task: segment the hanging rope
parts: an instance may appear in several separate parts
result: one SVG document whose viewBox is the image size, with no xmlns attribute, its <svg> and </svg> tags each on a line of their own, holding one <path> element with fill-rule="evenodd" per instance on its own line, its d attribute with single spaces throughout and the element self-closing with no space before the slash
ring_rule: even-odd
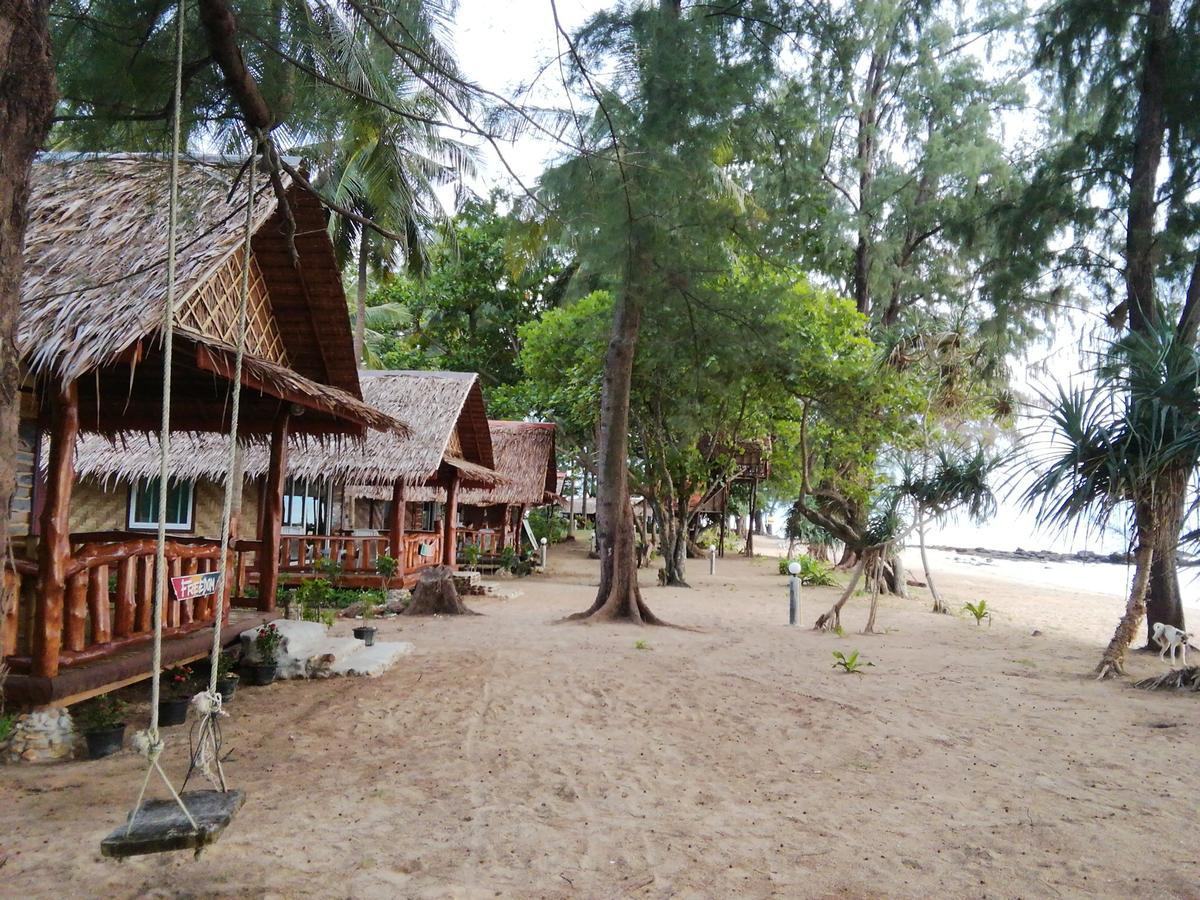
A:
<svg viewBox="0 0 1200 900">
<path fill-rule="evenodd" d="M 252 253 L 257 146 L 251 150 L 247 176 L 248 192 L 243 243 L 243 268 L 240 288 L 238 337 L 232 381 L 232 399 L 228 457 L 222 510 L 218 584 L 210 654 L 210 670 L 207 690 L 193 697 L 193 704 L 202 716 L 184 787 L 193 770 L 199 770 L 214 787 L 224 791 L 226 786 L 220 755 L 220 739 L 219 718 L 227 714 L 222 710 L 222 698 L 217 689 L 218 662 L 221 654 L 221 636 L 229 571 L 229 549 L 233 492 L 241 489 L 240 457 L 238 441 L 240 414 L 240 390 L 248 324 L 248 308 Z"/>
<path fill-rule="evenodd" d="M 159 494 L 155 568 L 155 580 L 152 609 L 153 623 L 150 723 L 146 732 L 135 737 L 135 744 L 148 760 L 147 772 L 134 810 L 130 817 L 127 834 L 131 832 L 138 813 L 141 809 L 148 782 L 153 771 L 157 770 L 192 827 L 198 831 L 197 824 L 158 762 L 164 746 L 159 733 L 158 703 L 160 698 L 162 655 L 162 616 L 166 587 L 166 524 L 170 451 L 171 397 L 173 355 L 173 331 L 176 290 L 176 253 L 178 222 L 178 177 L 181 135 L 182 79 L 184 39 L 185 0 L 180 0 L 176 21 L 176 49 L 169 184 L 167 264 L 167 295 L 162 323 L 163 361 L 162 413 L 160 429 Z"/>
</svg>

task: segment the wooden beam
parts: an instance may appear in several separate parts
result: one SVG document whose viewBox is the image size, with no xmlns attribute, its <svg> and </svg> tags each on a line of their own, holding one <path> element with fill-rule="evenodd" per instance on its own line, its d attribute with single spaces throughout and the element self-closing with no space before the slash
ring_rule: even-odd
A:
<svg viewBox="0 0 1200 900">
<path fill-rule="evenodd" d="M 404 545 L 406 521 L 406 497 L 405 486 L 402 480 L 397 479 L 393 486 L 389 525 L 390 541 L 390 554 L 397 562 L 397 576 L 404 577 Z"/>
<path fill-rule="evenodd" d="M 78 388 L 74 381 L 53 391 L 50 400 L 50 453 L 46 478 L 45 501 L 40 519 L 41 533 L 38 553 L 39 579 L 35 619 L 33 675 L 53 678 L 58 672 L 63 633 L 63 618 L 66 593 L 66 569 L 71 553 L 69 519 L 71 495 L 75 477 L 75 449 L 79 426 Z"/>
<path fill-rule="evenodd" d="M 451 467 L 446 480 L 447 500 L 444 511 L 443 532 L 442 563 L 453 568 L 456 564 L 456 525 L 458 506 L 459 474 L 458 469 Z"/>
<path fill-rule="evenodd" d="M 275 596 L 279 577 L 282 514 L 286 475 L 288 433 L 290 417 L 287 413 L 281 413 L 276 420 L 272 434 L 268 472 L 264 489 L 262 527 L 259 536 L 263 550 L 257 554 L 259 573 L 259 610 L 266 612 L 274 611 L 276 604 Z"/>
<path fill-rule="evenodd" d="M 88 589 L 87 600 L 92 632 L 91 643 L 106 643 L 112 639 L 112 631 L 110 623 L 109 584 L 109 566 L 102 565 L 97 567 L 87 574 L 88 580 Z"/>
</svg>

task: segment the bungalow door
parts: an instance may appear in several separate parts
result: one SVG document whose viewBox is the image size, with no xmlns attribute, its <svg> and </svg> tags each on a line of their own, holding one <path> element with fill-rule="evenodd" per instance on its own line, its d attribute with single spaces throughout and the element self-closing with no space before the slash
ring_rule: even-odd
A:
<svg viewBox="0 0 1200 900">
<path fill-rule="evenodd" d="M 310 559 L 323 555 L 329 555 L 329 548 L 317 546 L 322 542 L 318 539 L 329 534 L 329 484 L 327 479 L 313 479 L 290 477 L 286 479 L 281 526 L 281 532 L 285 535 L 314 535 L 314 541 L 305 557 Z M 288 542 L 291 547 L 291 563 L 298 562 L 299 551 L 298 542 Z"/>
</svg>

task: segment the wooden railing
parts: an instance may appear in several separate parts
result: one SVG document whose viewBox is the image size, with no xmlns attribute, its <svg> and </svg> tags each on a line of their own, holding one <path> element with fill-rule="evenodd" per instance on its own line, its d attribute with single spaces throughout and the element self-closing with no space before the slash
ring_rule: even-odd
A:
<svg viewBox="0 0 1200 900">
<path fill-rule="evenodd" d="M 355 536 L 285 535 L 281 539 L 280 572 L 305 572 L 315 571 L 319 560 L 328 559 L 339 563 L 345 574 L 375 573 L 376 559 L 381 555 L 387 555 L 389 540 L 386 535 Z"/>
<path fill-rule="evenodd" d="M 482 555 L 489 556 L 500 554 L 501 531 L 493 529 L 484 529 L 480 530 L 468 529 L 458 529 L 456 535 L 456 552 L 461 554 L 465 546 L 470 545 L 478 546 Z"/>
<path fill-rule="evenodd" d="M 433 532 L 417 532 L 405 534 L 404 549 L 404 570 L 406 575 L 420 569 L 440 564 L 442 553 L 442 534 Z"/>
<path fill-rule="evenodd" d="M 105 541 L 105 534 L 72 535 L 72 555 L 65 568 L 66 581 L 58 666 L 69 666 L 106 656 L 151 638 L 156 540 L 151 537 Z M 4 619 L 0 641 L 14 671 L 28 671 L 32 654 L 31 640 L 25 635 L 41 632 L 36 605 L 22 613 L 20 597 L 32 594 L 31 586 L 36 584 L 37 570 L 32 562 L 18 560 L 14 567 L 5 567 L 5 589 L 14 591 L 18 599 Z M 166 545 L 167 578 L 214 571 L 219 568 L 220 543 L 201 539 L 169 540 Z M 163 633 L 169 637 L 213 622 L 217 606 L 216 595 L 179 600 L 168 586 L 163 609 Z"/>
</svg>

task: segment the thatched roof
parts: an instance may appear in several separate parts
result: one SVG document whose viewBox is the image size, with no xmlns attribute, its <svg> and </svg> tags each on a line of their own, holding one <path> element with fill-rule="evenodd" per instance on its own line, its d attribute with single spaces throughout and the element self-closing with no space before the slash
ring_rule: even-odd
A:
<svg viewBox="0 0 1200 900">
<path fill-rule="evenodd" d="M 151 420 L 161 387 L 155 363 L 161 351 L 160 329 L 167 292 L 168 161 L 163 157 L 138 155 L 85 156 L 46 155 L 34 165 L 17 340 L 24 364 L 30 375 L 80 381 L 81 406 L 106 404 L 107 414 L 83 425 L 103 430 L 140 429 Z M 325 212 L 315 196 L 293 184 L 287 185 L 289 206 L 297 224 L 296 249 L 300 264 L 293 266 L 281 227 L 283 216 L 264 177 L 256 195 L 253 256 L 282 346 L 278 360 L 248 356 L 250 387 L 320 413 L 297 426 L 299 431 L 337 431 L 337 412 L 377 428 L 395 424 L 362 406 L 345 298 L 327 229 Z M 242 248 L 245 213 L 244 189 L 227 199 L 237 167 L 225 162 L 186 160 L 180 165 L 180 208 L 177 255 L 177 311 L 212 285 Z M 181 324 L 177 329 L 180 377 L 185 385 L 204 388 L 222 373 L 198 360 L 202 349 L 210 349 L 209 362 L 233 351 L 227 340 L 194 325 Z M 202 396 L 193 393 L 192 420 L 184 427 L 217 428 L 224 402 L 219 391 L 209 390 Z M 80 378 L 95 371 L 96 379 Z"/>
<path fill-rule="evenodd" d="M 459 503 L 472 506 L 486 506 L 498 504 L 534 506 L 551 501 L 557 488 L 555 429 L 554 424 L 511 421 L 489 420 L 497 473 L 505 479 L 504 483 L 489 489 L 466 489 L 460 493 Z"/>
<path fill-rule="evenodd" d="M 362 385 L 368 402 L 407 424 L 406 433 L 371 432 L 363 442 L 336 436 L 292 438 L 288 454 L 288 475 L 311 478 L 331 478 L 338 482 L 377 487 L 357 493 L 391 499 L 391 486 L 398 478 L 416 487 L 436 477 L 443 465 L 458 468 L 464 485 L 491 487 L 499 481 L 493 469 L 492 449 L 477 376 L 468 373 L 396 372 L 363 372 Z M 107 482 L 158 476 L 158 437 L 124 434 L 114 441 L 95 435 L 82 435 L 77 442 L 76 470 L 79 476 Z M 174 477 L 223 479 L 227 468 L 228 440 L 225 435 L 180 433 L 172 437 L 171 470 Z M 265 445 L 248 445 L 242 464 L 247 477 L 266 474 L 269 459 Z"/>
</svg>

